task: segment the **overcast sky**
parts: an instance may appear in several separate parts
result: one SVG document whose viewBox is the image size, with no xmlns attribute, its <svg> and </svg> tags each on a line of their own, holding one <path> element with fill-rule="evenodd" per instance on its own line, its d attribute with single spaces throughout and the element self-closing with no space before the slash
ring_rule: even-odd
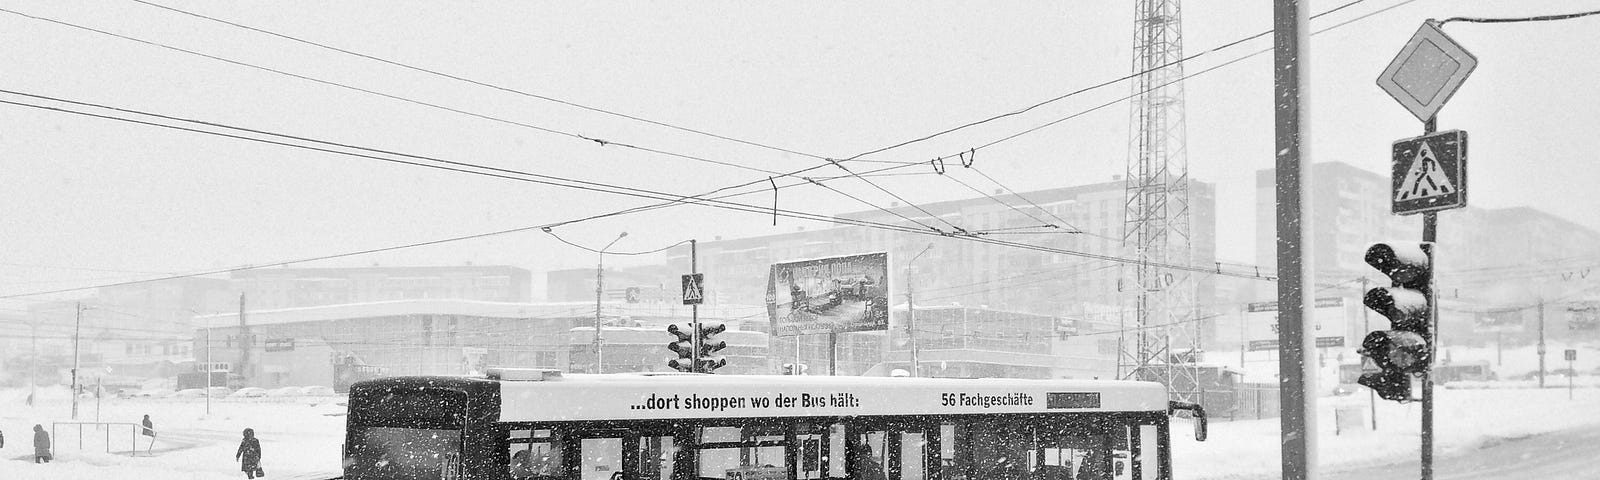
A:
<svg viewBox="0 0 1600 480">
<path fill-rule="evenodd" d="M 695 194 L 825 163 L 817 158 L 846 158 L 1033 104 L 1128 74 L 1131 62 L 1132 2 L 251 2 L 243 4 L 165 0 L 154 3 L 519 91 L 748 142 L 739 143 L 430 75 L 130 1 L 4 1 L 0 8 L 455 110 L 447 111 L 0 11 L 0 88 L 430 157 L 674 194 Z M 0 104 L 0 296 L 135 278 L 321 256 L 564 221 L 649 204 L 651 200 L 459 173 Z M 1440 128 L 1471 132 L 1470 201 L 1478 207 L 1530 206 L 1600 227 L 1597 118 L 1600 16 L 1557 22 L 1502 24 L 1450 23 L 1444 30 L 1477 56 L 1481 64 L 1440 115 Z M 1365 0 L 1313 21 L 1316 30 L 1396 6 L 1312 38 L 1311 157 L 1386 173 L 1391 141 L 1421 134 L 1421 125 L 1373 82 L 1424 19 L 1457 16 L 1519 16 L 1594 10 L 1595 1 Z M 1083 113 L 1130 94 L 1125 82 L 1084 93 L 1011 117 L 861 158 L 916 163 L 977 147 L 1052 121 L 1081 115 L 977 151 L 976 169 L 1018 192 L 1104 181 L 1126 170 L 1129 112 L 1126 102 Z M 1188 157 L 1193 178 L 1218 184 L 1219 255 L 1225 260 L 1253 260 L 1254 172 L 1273 163 L 1271 56 L 1265 53 L 1186 80 Z M 824 225 L 695 205 L 556 226 L 563 239 L 598 248 L 627 230 L 614 251 L 651 250 L 687 239 L 762 235 Z M 299 266 L 512 264 L 538 270 L 592 266 L 595 256 L 534 231 L 313 263 Z M 1184 13 L 1185 52 L 1195 54 L 1270 29 L 1271 1 L 1188 1 Z M 973 197 L 975 193 L 924 166 L 902 167 L 877 183 L 914 203 Z M 828 189 L 802 185 L 778 194 L 781 208 L 824 214 L 873 208 Z M 1268 36 L 1186 62 L 1192 74 L 1270 47 Z M 857 179 L 827 184 L 879 206 L 896 200 Z M 985 190 L 998 187 L 952 161 L 949 176 Z M 0 93 L 0 100 L 54 106 L 63 104 Z M 771 192 L 729 199 L 771 206 Z M 896 164 L 848 162 L 855 172 Z M 1313 1 L 1313 13 L 1350 2 Z M 804 175 L 833 176 L 843 173 L 831 165 Z"/>
</svg>

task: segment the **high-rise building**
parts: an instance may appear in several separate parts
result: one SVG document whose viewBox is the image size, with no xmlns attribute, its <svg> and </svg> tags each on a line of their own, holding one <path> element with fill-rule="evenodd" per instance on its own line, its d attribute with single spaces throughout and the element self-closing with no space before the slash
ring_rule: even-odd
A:
<svg viewBox="0 0 1600 480">
<path fill-rule="evenodd" d="M 1438 292 L 1441 299 L 1440 328 L 1445 344 L 1495 337 L 1495 333 L 1474 332 L 1473 319 L 1486 311 L 1526 307 L 1560 289 L 1563 271 L 1600 262 L 1600 234 L 1593 229 L 1531 207 L 1487 208 L 1467 207 L 1439 212 L 1436 256 Z M 1359 299 L 1363 277 L 1371 288 L 1384 278 L 1364 263 L 1364 252 L 1372 243 L 1386 241 L 1421 241 L 1422 215 L 1398 216 L 1391 214 L 1391 180 L 1388 175 L 1371 172 L 1344 163 L 1326 162 L 1312 165 L 1311 206 L 1306 219 L 1310 224 L 1311 252 L 1318 297 L 1342 296 Z M 1264 271 L 1276 271 L 1275 173 L 1271 168 L 1257 171 L 1256 260 Z M 1255 300 L 1272 300 L 1275 294 L 1271 283 L 1256 284 Z M 1519 333 L 1533 335 L 1531 327 Z"/>
</svg>

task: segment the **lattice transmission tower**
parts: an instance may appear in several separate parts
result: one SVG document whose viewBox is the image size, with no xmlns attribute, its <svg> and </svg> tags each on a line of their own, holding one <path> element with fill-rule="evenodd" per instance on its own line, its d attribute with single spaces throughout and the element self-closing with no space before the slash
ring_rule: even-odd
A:
<svg viewBox="0 0 1600 480">
<path fill-rule="evenodd" d="M 1117 376 L 1163 382 L 1174 400 L 1198 401 L 1197 373 L 1193 364 L 1199 348 L 1195 279 L 1188 271 L 1169 269 L 1162 265 L 1190 265 L 1193 257 L 1191 242 L 1190 188 L 1187 168 L 1184 97 L 1180 79 L 1183 75 L 1180 4 L 1178 0 L 1139 0 L 1136 5 L 1135 24 L 1131 118 L 1129 159 L 1127 164 L 1123 248 L 1137 263 L 1123 268 L 1124 313 Z"/>
</svg>

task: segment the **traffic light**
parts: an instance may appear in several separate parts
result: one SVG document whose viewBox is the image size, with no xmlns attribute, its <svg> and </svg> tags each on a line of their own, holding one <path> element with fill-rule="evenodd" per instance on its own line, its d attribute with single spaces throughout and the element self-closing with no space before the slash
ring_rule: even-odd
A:
<svg viewBox="0 0 1600 480">
<path fill-rule="evenodd" d="M 726 342 L 713 336 L 725 331 L 726 327 L 723 323 L 702 323 L 698 332 L 692 332 L 679 328 L 677 324 L 670 325 L 666 330 L 678 339 L 667 345 L 670 350 L 677 354 L 678 358 L 669 361 L 667 365 L 681 372 L 692 373 L 712 373 L 716 369 L 726 365 L 726 358 L 715 353 L 726 347 Z M 696 352 L 695 336 L 699 336 L 699 346 Z"/>
<path fill-rule="evenodd" d="M 1370 246 L 1365 255 L 1366 262 L 1391 279 L 1393 286 L 1374 288 L 1365 293 L 1364 305 L 1391 320 L 1392 329 L 1370 332 L 1363 341 L 1359 353 L 1370 358 L 1381 371 L 1362 374 L 1357 383 L 1372 389 L 1381 398 L 1403 402 L 1411 400 L 1411 379 L 1413 374 L 1426 372 L 1432 367 L 1434 306 L 1433 281 L 1434 244 L 1426 242 L 1413 243 L 1378 243 Z"/>
<path fill-rule="evenodd" d="M 677 354 L 678 358 L 669 361 L 667 365 L 681 372 L 689 373 L 695 371 L 692 360 L 695 356 L 693 341 L 694 334 L 681 329 L 674 323 L 666 329 L 678 339 L 666 345 L 669 349 Z"/>
<path fill-rule="evenodd" d="M 712 373 L 715 369 L 723 367 L 727 364 L 726 360 L 723 356 L 715 354 L 726 347 L 726 342 L 714 336 L 727 330 L 724 323 L 702 323 L 700 327 L 700 344 L 697 359 L 698 373 Z"/>
</svg>

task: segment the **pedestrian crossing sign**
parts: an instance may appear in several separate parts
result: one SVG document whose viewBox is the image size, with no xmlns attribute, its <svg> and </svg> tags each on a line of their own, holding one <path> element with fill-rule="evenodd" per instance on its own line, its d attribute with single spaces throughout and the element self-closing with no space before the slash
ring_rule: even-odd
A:
<svg viewBox="0 0 1600 480">
<path fill-rule="evenodd" d="M 1407 215 L 1462 207 L 1466 206 L 1467 133 L 1459 129 L 1396 141 L 1392 146 L 1392 212 L 1397 215 Z"/>
<path fill-rule="evenodd" d="M 704 299 L 703 278 L 703 274 L 696 273 L 692 274 L 682 275 L 682 299 L 684 305 L 693 305 L 702 304 Z"/>
</svg>

